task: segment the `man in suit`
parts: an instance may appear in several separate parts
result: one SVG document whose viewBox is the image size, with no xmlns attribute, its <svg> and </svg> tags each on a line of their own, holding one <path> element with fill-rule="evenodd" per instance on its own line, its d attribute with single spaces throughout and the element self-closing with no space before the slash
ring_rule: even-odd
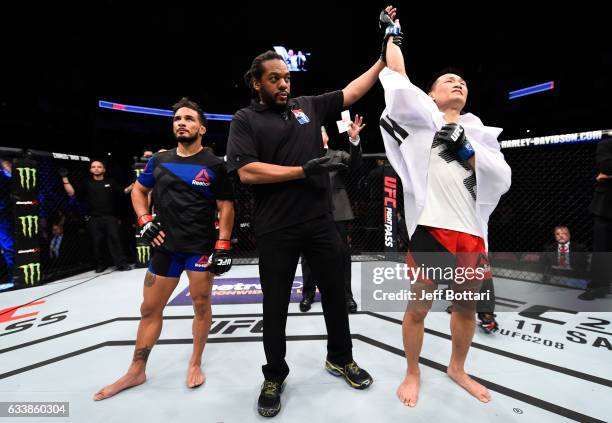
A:
<svg viewBox="0 0 612 423">
<path fill-rule="evenodd" d="M 49 257 L 51 262 L 56 263 L 64 256 L 66 245 L 64 231 L 64 229 L 62 225 L 58 223 L 52 225 L 52 237 L 49 244 Z"/>
<path fill-rule="evenodd" d="M 586 256 L 587 252 L 586 247 L 582 244 L 570 240 L 571 238 L 570 230 L 565 226 L 558 226 L 554 228 L 555 242 L 549 243 L 544 246 L 542 263 L 544 276 L 546 280 L 552 275 L 582 276 L 586 270 L 587 264 Z"/>
<path fill-rule="evenodd" d="M 351 286 L 351 259 L 348 235 L 348 225 L 354 218 L 346 188 L 345 180 L 347 171 L 333 171 L 329 173 L 333 208 L 333 216 L 336 228 L 340 235 L 343 260 L 338 264 L 344 267 L 343 272 L 347 310 L 351 313 L 357 313 L 357 305 L 353 298 Z M 366 124 L 362 124 L 363 116 L 356 115 L 348 130 L 350 145 L 350 154 L 344 151 L 334 150 L 328 147 L 329 137 L 323 125 L 321 128 L 323 145 L 326 150 L 326 156 L 335 157 L 340 157 L 342 162 L 348 166 L 348 170 L 359 168 L 361 164 L 361 149 L 359 133 Z M 315 296 L 316 282 L 312 278 L 310 268 L 304 256 L 302 256 L 303 290 L 303 297 L 300 303 L 300 310 L 305 313 L 310 309 Z"/>
<path fill-rule="evenodd" d="M 610 284 L 612 277 L 612 265 L 609 256 L 612 251 L 612 139 L 599 141 L 596 151 L 596 165 L 598 174 L 595 179 L 597 183 L 590 209 L 594 216 L 593 255 L 591 266 L 592 272 L 592 279 L 588 286 L 586 291 L 579 295 L 578 299 L 589 301 L 603 297 L 610 292 Z"/>
</svg>

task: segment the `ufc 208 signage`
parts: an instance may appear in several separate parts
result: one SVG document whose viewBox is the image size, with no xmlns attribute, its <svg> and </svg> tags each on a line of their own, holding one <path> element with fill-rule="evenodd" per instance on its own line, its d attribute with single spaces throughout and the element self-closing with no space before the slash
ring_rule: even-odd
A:
<svg viewBox="0 0 612 423">
<path fill-rule="evenodd" d="M 41 229 L 38 202 L 38 197 L 40 178 L 37 162 L 30 159 L 18 159 L 14 159 L 11 187 L 14 215 L 14 223 L 13 227 L 15 259 L 14 274 L 14 283 L 19 287 L 30 287 L 38 285 L 43 281 L 43 270 L 41 266 L 40 251 L 40 236 Z"/>
</svg>

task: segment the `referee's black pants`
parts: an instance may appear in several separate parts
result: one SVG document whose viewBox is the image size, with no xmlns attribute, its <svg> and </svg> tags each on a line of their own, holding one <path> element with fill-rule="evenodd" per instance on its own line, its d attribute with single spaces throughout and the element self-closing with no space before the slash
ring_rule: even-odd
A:
<svg viewBox="0 0 612 423">
<path fill-rule="evenodd" d="M 343 272 L 343 277 L 345 288 L 345 298 L 348 300 L 353 298 L 351 283 L 352 274 L 351 269 L 352 262 L 351 261 L 350 246 L 348 240 L 348 221 L 336 221 L 335 225 L 340 237 L 340 247 L 342 256 Z M 312 276 L 310 265 L 307 259 L 303 258 L 302 261 L 303 287 L 303 298 L 307 298 L 313 301 L 315 296 L 317 282 Z"/>
<path fill-rule="evenodd" d="M 257 239 L 257 246 L 259 253 L 259 268 L 263 297 L 263 335 L 264 347 L 267 363 L 261 367 L 266 380 L 281 382 L 288 376 L 289 368 L 285 360 L 286 350 L 286 339 L 285 330 L 291 291 L 300 254 L 301 252 L 310 263 L 313 275 L 318 284 L 328 336 L 327 351 L 327 359 L 342 366 L 352 361 L 352 345 L 347 311 L 345 301 L 345 288 L 343 282 L 343 270 L 341 241 L 330 214 L 298 224 L 261 235 Z"/>
<path fill-rule="evenodd" d="M 89 233 L 92 239 L 94 257 L 97 266 L 104 267 L 104 256 L 102 247 L 102 243 L 106 241 L 107 246 L 115 266 L 125 266 L 127 261 L 124 255 L 119 233 L 119 220 L 113 216 L 91 216 L 88 222 Z"/>
</svg>

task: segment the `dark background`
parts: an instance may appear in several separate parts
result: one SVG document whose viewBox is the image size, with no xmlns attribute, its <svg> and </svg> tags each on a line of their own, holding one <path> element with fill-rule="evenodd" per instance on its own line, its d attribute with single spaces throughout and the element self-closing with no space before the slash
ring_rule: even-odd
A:
<svg viewBox="0 0 612 423">
<path fill-rule="evenodd" d="M 0 71 L 0 145 L 82 154 L 128 162 L 145 146 L 156 149 L 173 145 L 168 118 L 98 109 L 97 100 L 167 109 L 183 95 L 198 101 L 207 112 L 231 114 L 248 103 L 249 94 L 241 79 L 254 56 L 278 44 L 311 52 L 308 72 L 293 74 L 292 95 L 315 94 L 343 87 L 373 64 L 379 53 L 381 37 L 377 27 L 377 14 L 386 4 L 382 2 L 321 4 L 277 2 L 225 3 L 200 2 L 196 4 L 169 2 L 162 4 L 101 1 L 96 2 L 6 5 L 0 16 L 0 50 L 3 56 Z M 398 12 L 405 35 L 406 73 L 422 88 L 433 72 L 449 65 L 465 69 L 470 92 L 467 109 L 480 117 L 488 125 L 504 127 L 501 139 L 538 135 L 610 128 L 609 106 L 612 57 L 603 9 L 590 7 L 559 9 L 558 5 L 518 8 L 515 3 L 472 9 L 462 3 L 442 4 L 432 2 L 428 9 L 411 2 L 397 2 Z M 363 134 L 365 152 L 383 152 L 377 121 L 384 107 L 382 89 L 378 83 L 351 111 L 364 115 L 368 125 Z M 211 122 L 205 141 L 215 144 L 217 154 L 224 154 L 229 122 Z M 554 80 L 556 90 L 508 101 L 508 91 Z"/>
</svg>

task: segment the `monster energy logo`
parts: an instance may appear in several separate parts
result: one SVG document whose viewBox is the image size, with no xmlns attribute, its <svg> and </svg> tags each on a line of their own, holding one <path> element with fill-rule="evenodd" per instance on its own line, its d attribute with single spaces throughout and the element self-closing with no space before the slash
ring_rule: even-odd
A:
<svg viewBox="0 0 612 423">
<path fill-rule="evenodd" d="M 138 258 L 139 263 L 143 263 L 143 264 L 148 262 L 150 258 L 150 246 L 137 246 L 137 250 Z"/>
<path fill-rule="evenodd" d="M 38 234 L 38 216 L 32 215 L 22 216 L 18 217 L 21 223 L 22 232 L 24 237 L 32 238 L 33 234 Z"/>
<path fill-rule="evenodd" d="M 30 264 L 19 266 L 24 272 L 25 284 L 27 285 L 34 285 L 35 282 L 39 282 L 41 278 L 40 267 L 40 263 L 30 263 Z"/>
<path fill-rule="evenodd" d="M 22 189 L 30 190 L 36 186 L 36 175 L 37 171 L 35 168 L 25 167 L 18 167 L 17 169 L 19 174 L 20 180 L 20 185 Z"/>
<path fill-rule="evenodd" d="M 143 173 L 144 169 L 135 169 L 136 178 L 137 178 Z"/>
</svg>

